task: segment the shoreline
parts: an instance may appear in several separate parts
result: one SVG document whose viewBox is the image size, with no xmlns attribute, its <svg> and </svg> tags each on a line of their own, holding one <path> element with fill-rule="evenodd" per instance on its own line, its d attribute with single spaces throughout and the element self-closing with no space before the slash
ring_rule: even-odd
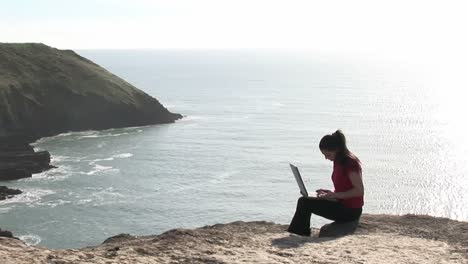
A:
<svg viewBox="0 0 468 264">
<path fill-rule="evenodd" d="M 286 233 L 287 225 L 261 221 L 249 222 L 240 221 L 191 229 L 173 229 L 158 235 L 136 236 L 122 234 L 108 238 L 102 244 L 78 249 L 55 250 L 37 246 L 29 246 L 19 240 L 4 238 L 0 238 L 0 253 L 8 263 L 105 263 L 109 261 L 116 263 L 234 263 L 242 262 L 253 263 L 299 263 L 303 262 L 354 263 L 461 263 L 468 260 L 468 223 L 449 219 L 420 215 L 374 215 L 364 214 L 355 234 L 336 238 L 317 238 L 318 229 L 313 229 L 313 237 L 302 237 Z"/>
</svg>

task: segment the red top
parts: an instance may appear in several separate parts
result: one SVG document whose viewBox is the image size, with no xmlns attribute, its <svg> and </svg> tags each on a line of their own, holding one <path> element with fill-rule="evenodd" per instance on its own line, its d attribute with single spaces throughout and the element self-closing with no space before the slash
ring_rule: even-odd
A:
<svg viewBox="0 0 468 264">
<path fill-rule="evenodd" d="M 362 178 L 362 170 L 360 162 L 357 160 L 352 158 L 348 158 L 343 165 L 339 162 L 334 162 L 334 167 L 332 175 L 332 180 L 335 188 L 334 192 L 345 192 L 353 188 L 351 181 L 349 178 L 349 174 L 352 172 L 357 172 Z M 354 197 L 345 199 L 338 199 L 345 207 L 352 208 L 360 208 L 364 205 L 363 196 Z"/>
</svg>

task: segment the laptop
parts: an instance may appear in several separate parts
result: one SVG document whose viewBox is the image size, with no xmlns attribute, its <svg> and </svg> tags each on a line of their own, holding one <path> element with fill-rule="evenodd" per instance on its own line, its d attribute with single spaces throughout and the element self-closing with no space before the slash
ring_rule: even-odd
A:
<svg viewBox="0 0 468 264">
<path fill-rule="evenodd" d="M 295 166 L 291 164 L 289 164 L 293 173 L 300 190 L 300 192 L 304 197 L 308 197 L 308 193 L 304 184 L 300 173 L 298 168 Z"/>
</svg>

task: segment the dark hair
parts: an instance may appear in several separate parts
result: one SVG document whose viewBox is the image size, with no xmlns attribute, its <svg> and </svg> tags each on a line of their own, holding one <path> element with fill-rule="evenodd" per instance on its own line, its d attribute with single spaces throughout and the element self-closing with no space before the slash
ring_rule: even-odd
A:
<svg viewBox="0 0 468 264">
<path fill-rule="evenodd" d="M 336 157 L 337 161 L 342 162 L 340 163 L 345 163 L 348 158 L 353 158 L 354 156 L 348 149 L 346 143 L 346 139 L 342 131 L 341 130 L 337 130 L 337 131 L 330 135 L 325 135 L 320 141 L 319 146 L 320 150 L 335 151 L 337 155 Z"/>
</svg>

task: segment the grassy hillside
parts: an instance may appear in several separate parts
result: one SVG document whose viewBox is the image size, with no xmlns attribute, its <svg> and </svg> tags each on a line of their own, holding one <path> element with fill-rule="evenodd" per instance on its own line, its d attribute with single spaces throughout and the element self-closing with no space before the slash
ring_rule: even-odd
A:
<svg viewBox="0 0 468 264">
<path fill-rule="evenodd" d="M 0 43 L 0 135 L 5 134 L 20 133 L 37 137 L 55 134 L 66 131 L 73 131 L 89 129 L 104 129 L 114 127 L 134 126 L 174 122 L 181 115 L 171 113 L 155 99 L 91 61 L 82 57 L 70 50 L 59 50 L 42 44 L 30 43 L 13 44 L 7 43 Z"/>
</svg>

